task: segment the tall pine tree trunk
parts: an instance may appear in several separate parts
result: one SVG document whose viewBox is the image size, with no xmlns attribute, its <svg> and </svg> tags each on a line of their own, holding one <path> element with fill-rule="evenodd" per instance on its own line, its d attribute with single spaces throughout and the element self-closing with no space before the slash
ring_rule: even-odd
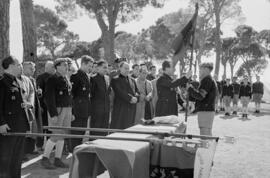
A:
<svg viewBox="0 0 270 178">
<path fill-rule="evenodd" d="M 214 7 L 215 21 L 216 25 L 215 38 L 216 52 L 216 56 L 215 71 L 215 75 L 219 75 L 220 66 L 221 58 L 221 49 L 222 45 L 221 47 L 220 31 L 220 11 L 218 3 L 218 0 L 214 0 Z"/>
<path fill-rule="evenodd" d="M 10 7 L 10 0 L 0 0 L 0 64 L 4 57 L 6 57 L 10 54 L 10 50 L 9 45 L 10 45 L 9 40 L 9 29 L 10 25 L 9 23 L 10 15 L 9 17 Z M 0 75 L 1 75 L 3 71 L 2 69 L 2 65 L 0 65 Z"/>
<path fill-rule="evenodd" d="M 114 51 L 114 30 L 113 32 L 108 30 L 108 31 L 103 32 L 102 37 L 102 45 L 104 49 L 104 57 L 107 62 L 108 60 L 108 63 L 113 65 L 115 56 Z"/>
<path fill-rule="evenodd" d="M 33 5 L 33 1 L 31 0 L 20 0 L 21 18 L 22 22 L 22 26 L 23 46 L 23 61 L 31 61 L 35 62 L 37 58 L 37 47 L 36 40 L 37 42 L 36 35 L 36 31 L 34 23 Z"/>
</svg>

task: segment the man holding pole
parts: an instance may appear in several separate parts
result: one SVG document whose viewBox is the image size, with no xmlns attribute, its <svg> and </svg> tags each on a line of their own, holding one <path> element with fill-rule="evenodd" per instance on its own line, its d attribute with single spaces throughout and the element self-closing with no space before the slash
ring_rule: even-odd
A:
<svg viewBox="0 0 270 178">
<path fill-rule="evenodd" d="M 199 69 L 200 77 L 200 84 L 198 89 L 196 89 L 190 84 L 189 83 L 187 87 L 190 96 L 196 99 L 197 103 L 198 119 L 198 123 L 200 130 L 200 135 L 212 135 L 212 129 L 213 121 L 215 114 L 215 102 L 218 91 L 216 83 L 213 79 L 211 75 L 211 71 L 213 70 L 213 64 L 211 63 L 202 63 L 200 66 L 200 71 Z"/>
</svg>

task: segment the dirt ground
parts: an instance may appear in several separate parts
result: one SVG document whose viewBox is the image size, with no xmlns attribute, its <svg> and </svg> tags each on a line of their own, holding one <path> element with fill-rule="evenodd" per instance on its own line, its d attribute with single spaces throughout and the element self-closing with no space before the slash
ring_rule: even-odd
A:
<svg viewBox="0 0 270 178">
<path fill-rule="evenodd" d="M 248 120 L 243 120 L 240 116 L 230 117 L 224 117 L 223 113 L 216 115 L 213 128 L 213 135 L 222 137 L 223 136 L 231 136 L 236 138 L 236 142 L 233 144 L 226 143 L 222 140 L 219 141 L 214 160 L 214 165 L 211 174 L 211 178 L 270 178 L 270 104 L 264 104 L 261 114 L 253 114 L 253 105 L 251 104 L 250 114 Z M 22 177 L 27 178 L 65 178 L 69 176 L 68 169 L 45 170 L 41 168 L 40 163 L 41 155 L 35 157 L 22 165 Z M 197 134 L 199 133 L 196 114 L 188 117 L 188 128 L 187 133 Z M 103 174 L 97 178 L 109 178 L 108 173 Z M 70 159 L 64 159 L 68 163 Z"/>
</svg>

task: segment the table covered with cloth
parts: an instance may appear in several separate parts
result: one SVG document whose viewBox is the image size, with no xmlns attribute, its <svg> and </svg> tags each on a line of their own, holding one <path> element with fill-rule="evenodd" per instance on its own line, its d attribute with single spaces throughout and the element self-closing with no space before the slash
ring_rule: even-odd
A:
<svg viewBox="0 0 270 178">
<path fill-rule="evenodd" d="M 101 174 L 107 169 L 111 178 L 151 178 L 162 177 L 167 178 L 171 177 L 175 178 L 186 177 L 184 178 L 193 177 L 195 160 L 195 152 L 188 151 L 181 147 L 172 146 L 156 142 L 156 143 L 133 141 L 107 140 L 98 139 L 94 141 L 88 142 L 78 146 L 74 150 L 70 170 L 70 178 L 84 178 L 95 177 L 100 174 Z M 186 128 L 184 124 L 163 124 L 161 125 L 153 125 L 151 126 L 137 125 L 127 129 L 128 130 L 160 132 L 173 133 L 183 133 Z M 145 139 L 158 137 L 150 134 L 114 133 L 107 136 L 110 137 L 138 138 Z"/>
</svg>

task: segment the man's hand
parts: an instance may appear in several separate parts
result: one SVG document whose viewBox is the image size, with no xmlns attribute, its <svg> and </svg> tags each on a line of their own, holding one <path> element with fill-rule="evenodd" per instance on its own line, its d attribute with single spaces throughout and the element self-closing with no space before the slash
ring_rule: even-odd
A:
<svg viewBox="0 0 270 178">
<path fill-rule="evenodd" d="M 147 95 L 145 98 L 146 101 L 150 101 L 151 99 L 151 95 Z"/>
<path fill-rule="evenodd" d="M 130 103 L 134 104 L 137 103 L 137 98 L 136 97 L 132 97 Z"/>
<path fill-rule="evenodd" d="M 7 124 L 6 124 L 2 125 L 0 127 L 0 134 L 8 133 L 6 132 L 11 129 L 9 127 Z"/>
</svg>

